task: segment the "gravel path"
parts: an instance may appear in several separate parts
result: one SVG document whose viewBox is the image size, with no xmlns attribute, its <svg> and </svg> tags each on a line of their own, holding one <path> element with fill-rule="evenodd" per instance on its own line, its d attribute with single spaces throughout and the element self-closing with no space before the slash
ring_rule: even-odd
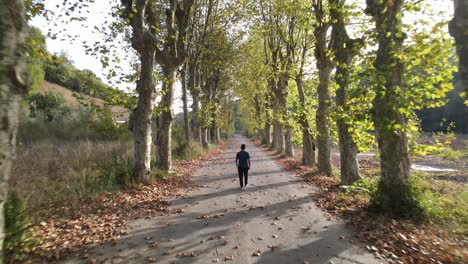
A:
<svg viewBox="0 0 468 264">
<path fill-rule="evenodd" d="M 171 209 L 173 213 L 151 219 L 141 219 L 132 222 L 128 234 L 112 245 L 103 245 L 88 252 L 98 263 L 146 263 L 150 262 L 161 263 L 198 263 L 203 264 L 219 262 L 236 263 L 271 263 L 275 264 L 302 263 L 318 264 L 323 263 L 383 263 L 384 261 L 375 258 L 355 242 L 351 230 L 342 223 L 328 219 L 320 209 L 316 207 L 311 196 L 317 189 L 301 183 L 297 177 L 285 171 L 274 161 L 275 157 L 271 151 L 255 146 L 244 137 L 237 134 L 224 153 L 212 161 L 196 173 L 194 181 L 203 187 L 187 192 L 172 201 Z M 241 143 L 245 143 L 252 158 L 252 168 L 250 172 L 248 190 L 240 190 L 234 159 Z M 86 260 L 70 259 L 64 263 L 86 263 Z"/>
</svg>

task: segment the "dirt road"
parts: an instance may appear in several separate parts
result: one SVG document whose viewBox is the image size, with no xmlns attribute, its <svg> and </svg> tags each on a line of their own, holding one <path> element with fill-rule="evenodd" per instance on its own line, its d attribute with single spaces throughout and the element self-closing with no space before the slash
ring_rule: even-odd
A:
<svg viewBox="0 0 468 264">
<path fill-rule="evenodd" d="M 244 137 L 237 134 L 224 153 L 195 174 L 194 181 L 203 187 L 191 191 L 172 201 L 171 209 L 173 213 L 151 219 L 143 219 L 132 222 L 128 234 L 112 245 L 99 246 L 88 253 L 99 263 L 198 263 L 203 264 L 219 262 L 236 263 L 299 263 L 319 264 L 324 263 L 381 263 L 385 261 L 376 259 L 355 242 L 351 231 L 342 223 L 328 219 L 321 210 L 316 207 L 311 197 L 316 190 L 312 187 L 302 184 L 297 177 L 285 171 L 276 164 L 272 152 L 254 145 Z M 252 158 L 252 167 L 250 172 L 248 189 L 244 191 L 240 189 L 234 159 L 241 143 L 245 143 Z M 86 263 L 86 260 L 70 259 L 64 263 Z"/>
</svg>

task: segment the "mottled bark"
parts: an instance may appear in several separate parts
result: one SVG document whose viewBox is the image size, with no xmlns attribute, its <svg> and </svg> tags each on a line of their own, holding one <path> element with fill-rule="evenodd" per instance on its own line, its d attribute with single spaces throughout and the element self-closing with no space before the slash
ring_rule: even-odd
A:
<svg viewBox="0 0 468 264">
<path fill-rule="evenodd" d="M 141 51 L 141 65 L 140 78 L 137 82 L 137 88 L 138 95 L 137 106 L 134 110 L 132 116 L 132 128 L 134 140 L 134 155 L 132 176 L 131 181 L 135 183 L 148 183 L 150 178 L 152 134 L 151 128 L 152 124 L 152 113 L 154 106 L 154 89 L 153 78 L 154 56 L 154 50 L 150 48 L 149 49 Z"/>
<path fill-rule="evenodd" d="M 4 227 L 4 204 L 7 197 L 8 185 L 12 162 L 14 158 L 19 108 L 21 96 L 27 92 L 28 88 L 26 61 L 26 46 L 25 42 L 27 27 L 25 16 L 24 1 L 16 0 L 0 0 L 0 102 L 0 205 L 0 263 L 3 263 L 4 256 L 3 252 L 3 244 L 5 236 Z"/>
<path fill-rule="evenodd" d="M 124 17 L 129 20 L 133 31 L 132 32 L 131 42 L 132 46 L 139 54 L 141 65 L 139 80 L 137 82 L 136 88 L 138 95 L 137 107 L 133 110 L 130 126 L 129 128 L 133 131 L 134 143 L 134 153 L 133 168 L 131 177 L 131 181 L 135 183 L 147 183 L 149 180 L 150 169 L 152 134 L 151 136 L 152 112 L 154 105 L 154 86 L 153 73 L 155 58 L 156 43 L 154 41 L 154 30 L 147 25 L 150 23 L 147 19 L 154 16 L 154 8 L 146 1 L 138 0 L 140 1 L 122 1 L 124 8 Z"/>
<path fill-rule="evenodd" d="M 292 128 L 288 127 L 286 130 L 284 135 L 285 139 L 285 153 L 286 157 L 294 157 L 294 146 L 292 140 L 293 132 Z"/>
<path fill-rule="evenodd" d="M 316 123 L 318 134 L 317 138 L 318 152 L 318 168 L 319 172 L 329 176 L 332 175 L 331 156 L 331 145 L 330 128 L 329 119 L 330 105 L 331 99 L 329 91 L 329 84 L 331 69 L 323 67 L 321 71 L 319 67 L 318 103 L 318 106 L 316 114 Z"/>
<path fill-rule="evenodd" d="M 410 165 L 407 134 L 403 131 L 398 131 L 397 125 L 404 128 L 406 124 L 405 118 L 398 108 L 399 103 L 402 99 L 398 91 L 403 85 L 403 74 L 404 66 L 402 61 L 395 54 L 401 54 L 404 39 L 401 30 L 401 8 L 403 4 L 403 0 L 367 0 L 367 13 L 373 16 L 376 26 L 379 45 L 374 66 L 376 70 L 375 83 L 376 94 L 373 104 L 373 117 L 380 156 L 381 178 L 379 186 L 381 197 L 378 205 L 392 213 L 410 213 L 408 208 L 413 206 L 410 190 Z"/>
<path fill-rule="evenodd" d="M 300 123 L 302 127 L 303 137 L 302 144 L 303 142 L 302 159 L 302 164 L 307 166 L 311 166 L 315 165 L 315 145 L 313 139 L 313 137 L 309 123 L 307 119 L 305 108 L 306 108 L 306 101 L 304 89 L 304 86 L 301 75 L 295 79 L 299 97 L 299 101 L 303 110 L 300 117 Z"/>
<path fill-rule="evenodd" d="M 277 120 L 274 120 L 273 123 L 273 148 L 279 153 L 283 153 L 284 147 L 284 136 L 282 126 Z"/>
<path fill-rule="evenodd" d="M 315 44 L 315 48 L 314 52 L 316 61 L 316 65 L 319 73 L 318 98 L 318 107 L 316 113 L 316 123 L 318 134 L 317 138 L 318 152 L 318 169 L 320 173 L 327 175 L 332 175 L 331 156 L 331 143 L 329 117 L 331 99 L 329 90 L 330 76 L 333 67 L 332 62 L 329 56 L 329 47 L 326 45 L 331 45 L 333 38 L 330 38 L 330 44 L 327 40 L 327 33 L 331 25 L 326 20 L 325 16 L 326 16 L 322 1 L 319 0 L 313 3 L 313 5 L 317 21 L 314 28 Z"/>
<path fill-rule="evenodd" d="M 158 167 L 165 171 L 170 171 L 172 167 L 172 159 L 171 146 L 173 114 L 172 112 L 173 96 L 173 89 L 175 69 L 171 67 L 163 68 L 164 77 L 163 82 L 163 87 L 162 89 L 163 93 L 161 101 L 159 107 L 161 109 L 161 113 L 159 114 L 158 131 L 157 149 L 159 162 Z"/>
<path fill-rule="evenodd" d="M 158 128 L 159 137 L 158 138 L 158 156 L 160 159 L 159 168 L 165 171 L 170 171 L 172 168 L 171 133 L 173 118 L 172 110 L 173 96 L 173 88 L 175 71 L 183 64 L 187 54 L 185 40 L 188 28 L 193 0 L 182 0 L 180 1 L 172 0 L 165 11 L 165 31 L 164 40 L 161 48 L 156 48 L 156 60 L 161 67 L 163 72 L 163 93 L 160 108 L 160 120 Z M 155 16 L 151 18 L 155 21 Z"/>
<path fill-rule="evenodd" d="M 459 72 L 461 80 L 462 85 L 466 94 L 466 98 L 468 98 L 468 30 L 468 0 L 454 0 L 454 18 L 450 21 L 449 26 L 449 30 L 450 34 L 454 37 L 456 43 L 456 47 L 457 53 L 459 57 Z"/>
<path fill-rule="evenodd" d="M 330 11 L 332 18 L 335 22 L 332 29 L 332 35 L 334 39 L 333 48 L 336 65 L 336 70 L 335 79 L 338 86 L 336 93 L 336 106 L 344 112 L 340 115 L 338 115 L 337 124 L 339 138 L 340 156 L 341 184 L 346 185 L 350 185 L 361 178 L 359 172 L 359 168 L 357 156 L 358 152 L 357 146 L 350 131 L 350 126 L 344 118 L 344 114 L 348 108 L 347 102 L 350 74 L 353 58 L 357 55 L 357 51 L 362 47 L 362 41 L 350 39 L 346 30 L 343 14 L 343 9 L 344 1 L 338 0 L 330 0 L 330 4 L 334 6 Z"/>
<path fill-rule="evenodd" d="M 182 97 L 183 106 L 183 110 L 184 126 L 183 125 L 184 131 L 184 137 L 185 143 L 189 143 L 191 141 L 190 130 L 189 119 L 189 115 L 187 97 L 187 69 L 188 65 L 186 64 L 185 63 L 180 73 L 181 77 Z"/>
</svg>

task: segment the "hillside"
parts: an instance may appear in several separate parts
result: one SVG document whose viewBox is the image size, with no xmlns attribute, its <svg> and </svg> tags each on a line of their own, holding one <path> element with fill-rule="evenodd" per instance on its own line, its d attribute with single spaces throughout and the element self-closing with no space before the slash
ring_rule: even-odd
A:
<svg viewBox="0 0 468 264">
<path fill-rule="evenodd" d="M 49 92 L 55 92 L 63 94 L 68 106 L 72 108 L 76 108 L 85 103 L 94 104 L 100 106 L 105 105 L 105 101 L 101 99 L 95 98 L 90 96 L 77 93 L 60 85 L 46 81 L 44 81 L 38 90 L 42 93 Z M 117 123 L 123 123 L 127 121 L 129 117 L 130 110 L 120 106 L 111 106 L 110 109 L 113 114 L 114 114 L 114 118 Z M 84 102 L 80 102 L 81 99 L 78 99 L 78 96 L 82 98 Z"/>
</svg>

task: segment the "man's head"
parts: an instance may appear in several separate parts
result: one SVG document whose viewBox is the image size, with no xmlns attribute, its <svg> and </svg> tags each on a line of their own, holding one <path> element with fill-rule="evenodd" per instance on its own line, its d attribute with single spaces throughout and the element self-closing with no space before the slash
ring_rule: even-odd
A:
<svg viewBox="0 0 468 264">
<path fill-rule="evenodd" d="M 241 144 L 241 150 L 245 150 L 246 147 L 245 144 Z"/>
</svg>

